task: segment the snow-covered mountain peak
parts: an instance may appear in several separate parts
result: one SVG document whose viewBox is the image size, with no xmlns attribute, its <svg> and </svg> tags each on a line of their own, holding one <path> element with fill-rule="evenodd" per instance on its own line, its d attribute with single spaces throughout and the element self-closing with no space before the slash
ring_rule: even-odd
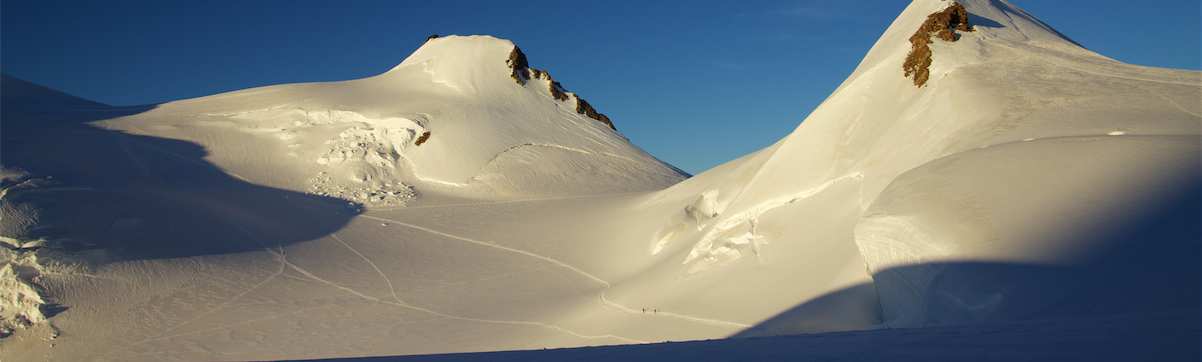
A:
<svg viewBox="0 0 1202 362">
<path fill-rule="evenodd" d="M 659 189 L 677 182 L 685 175 L 632 145 L 618 133 L 609 120 L 576 94 L 568 92 L 545 71 L 529 67 L 523 53 L 509 40 L 479 35 L 432 37 L 397 66 L 377 76 L 338 82 L 276 85 L 157 105 L 145 113 L 103 122 L 103 126 L 132 133 L 174 137 L 202 144 L 218 157 L 230 157 L 221 165 L 251 179 L 278 187 L 340 197 L 380 207 L 403 204 L 417 195 L 488 199 L 615 192 Z M 259 151 L 249 153 L 234 145 L 255 144 Z M 194 137 L 206 132 L 222 136 Z"/>
<path fill-rule="evenodd" d="M 602 123 L 612 129 L 617 130 L 609 117 L 599 112 L 586 101 L 574 93 L 568 91 L 558 82 L 553 79 L 548 71 L 531 67 L 525 55 L 517 45 L 511 41 L 486 35 L 471 35 L 467 36 L 451 35 L 447 36 L 432 36 L 418 49 L 401 63 L 383 76 L 407 74 L 417 71 L 427 74 L 434 83 L 447 87 L 462 95 L 507 97 L 521 87 L 574 109 L 577 113 Z"/>
<path fill-rule="evenodd" d="M 934 15 L 945 12 L 954 7 L 963 8 L 967 15 L 967 24 L 973 31 L 960 31 L 955 40 L 945 40 L 932 37 L 933 44 L 958 42 L 962 36 L 965 41 L 956 51 L 939 54 L 941 45 L 934 45 L 935 58 L 942 58 L 944 64 L 966 64 L 978 62 L 983 58 L 988 57 L 989 53 L 982 50 L 987 43 L 1014 48 L 1037 48 L 1075 57 L 1105 58 L 1083 48 L 1075 42 L 1028 13 L 1004 0 L 914 0 L 894 21 L 869 51 L 849 80 L 876 67 L 902 59 L 914 49 L 911 41 Z M 966 36 L 962 33 L 971 33 Z"/>
<path fill-rule="evenodd" d="M 1134 66 L 1120 63 L 1083 48 L 1024 11 L 1003 0 L 915 0 L 886 30 L 856 70 L 788 136 L 779 142 L 751 156 L 697 176 L 673 188 L 691 196 L 684 201 L 715 199 L 717 215 L 664 228 L 661 237 L 652 243 L 657 254 L 670 252 L 676 240 L 695 240 L 684 262 L 694 271 L 705 271 L 744 256 L 762 257 L 760 247 L 772 242 L 760 216 L 842 185 L 856 185 L 855 200 L 862 211 L 870 209 L 900 175 L 934 161 L 977 150 L 1044 140 L 1087 140 L 1101 144 L 1126 136 L 1196 136 L 1200 114 L 1198 103 L 1202 73 Z M 871 235 L 863 237 L 865 248 L 876 247 Z"/>
<path fill-rule="evenodd" d="M 516 44 L 509 40 L 486 35 L 431 35 L 423 44 L 392 70 L 437 59 L 448 60 L 442 64 L 459 66 L 465 69 L 500 58 L 502 62 Z"/>
<path fill-rule="evenodd" d="M 429 74 L 437 82 L 451 86 L 463 91 L 478 92 L 493 87 L 506 85 L 504 81 L 510 73 L 505 61 L 516 45 L 511 41 L 484 35 L 461 36 L 453 35 L 441 37 L 432 37 L 403 61 L 386 74 L 402 73 L 416 69 Z"/>
<path fill-rule="evenodd" d="M 585 102 L 565 90 L 510 41 L 484 36 L 434 37 L 395 68 L 373 77 L 337 82 L 276 85 L 142 107 L 109 107 L 6 76 L 0 78 L 0 339 L 0 360 L 268 360 L 537 348 L 902 327 L 945 334 L 947 325 L 986 323 L 977 332 L 1023 320 L 1069 326 L 1094 315 L 1188 310 L 1195 321 L 1199 299 L 1198 185 L 1202 185 L 1202 72 L 1127 65 L 1089 52 L 1004 0 L 916 0 L 886 31 L 856 71 L 790 134 L 768 147 L 690 178 L 632 145 Z M 917 330 L 891 330 L 848 334 L 906 342 Z M 926 47 L 920 62 L 925 83 L 905 66 L 917 45 Z M 1095 322 L 1120 329 L 1129 327 L 1108 317 Z M 994 343 L 998 334 L 973 332 Z"/>
</svg>

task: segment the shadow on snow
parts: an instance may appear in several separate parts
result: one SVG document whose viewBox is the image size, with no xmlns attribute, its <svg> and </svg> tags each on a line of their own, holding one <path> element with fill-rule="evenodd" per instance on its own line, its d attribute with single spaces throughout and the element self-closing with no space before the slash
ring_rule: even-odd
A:
<svg viewBox="0 0 1202 362">
<path fill-rule="evenodd" d="M 190 142 L 123 133 L 94 126 L 92 122 L 146 112 L 157 106 L 113 107 L 75 97 L 4 75 L 0 141 L 0 164 L 30 172 L 32 177 L 53 177 L 53 185 L 7 195 L 6 204 L 28 204 L 36 211 L 37 227 L 25 231 L 28 237 L 43 237 L 68 250 L 102 249 L 110 253 L 110 261 L 138 259 L 173 258 L 259 250 L 320 238 L 341 229 L 361 209 L 359 205 L 342 200 L 257 185 L 232 177 L 204 159 L 208 152 L 201 146 Z"/>
</svg>

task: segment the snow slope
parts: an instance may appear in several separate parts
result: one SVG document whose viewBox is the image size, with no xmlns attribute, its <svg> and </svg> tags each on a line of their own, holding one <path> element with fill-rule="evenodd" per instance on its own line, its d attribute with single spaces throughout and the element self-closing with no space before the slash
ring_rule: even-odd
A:
<svg viewBox="0 0 1202 362">
<path fill-rule="evenodd" d="M 479 199 L 539 197 L 655 190 L 679 181 L 683 174 L 633 146 L 606 123 L 577 112 L 579 97 L 572 93 L 554 95 L 550 89 L 563 90 L 546 72 L 538 71 L 538 77 L 528 80 L 526 59 L 512 42 L 487 36 L 450 36 L 430 39 L 391 71 L 369 78 L 340 82 L 277 85 L 161 104 L 147 112 L 102 123 L 103 128 L 189 141 L 211 149 L 210 157 L 229 173 L 264 181 L 266 185 L 335 196 L 374 206 L 399 206 L 417 194 Z M 520 55 L 522 64 L 510 64 L 511 55 Z"/>
<path fill-rule="evenodd" d="M 811 360 L 856 362 L 865 361 L 921 362 L 978 360 L 985 361 L 1197 361 L 1200 354 L 1197 344 L 1200 334 L 1196 313 L 1167 312 L 1144 316 L 1123 316 L 1100 318 L 977 324 L 973 325 L 828 333 L 816 335 L 799 335 L 659 343 L 649 344 L 433 355 L 374 357 L 335 359 L 339 361 L 426 361 L 451 362 L 488 361 L 492 362 L 511 361 L 529 362 L 544 361 L 779 361 Z"/>
<path fill-rule="evenodd" d="M 933 41 L 932 80 L 918 88 L 900 70 L 911 46 L 907 40 L 927 17 L 952 5 L 945 1 L 914 1 L 891 26 L 848 79 L 790 135 L 765 150 L 697 176 L 656 195 L 655 205 L 676 204 L 683 213 L 659 231 L 652 251 L 683 258 L 680 272 L 730 290 L 699 302 L 693 291 L 680 294 L 677 308 L 715 310 L 711 303 L 752 303 L 750 310 L 784 310 L 761 295 L 779 290 L 795 300 L 820 302 L 784 313 L 743 335 L 831 329 L 830 312 L 811 308 L 840 308 L 837 326 L 866 328 L 878 321 L 892 327 L 1042 317 L 1077 308 L 1107 310 L 1198 305 L 1197 230 L 1199 167 L 1199 133 L 1202 128 L 1202 74 L 1126 65 L 1085 50 L 1016 7 L 1000 1 L 963 1 L 976 31 L 961 33 L 958 42 Z M 1133 248 L 1144 249 L 1116 268 L 1107 257 Z M 1136 221 L 1166 213 L 1173 215 L 1151 231 Z M 1066 285 L 1095 285 L 1100 280 L 1112 280 L 1113 289 L 1081 287 L 1075 297 Z M 833 220 L 795 213 L 798 208 L 844 215 Z M 1130 299 L 1142 292 L 1149 298 L 1138 303 L 1099 302 Z M 763 274 L 739 271 L 729 275 L 741 265 L 757 265 Z M 663 288 L 657 280 L 640 290 L 648 294 Z M 880 303 L 878 309 L 861 307 L 866 300 Z M 693 210 L 715 210 L 698 219 Z M 770 279 L 788 274 L 787 282 Z M 1035 283 L 1041 277 L 1055 282 Z"/>
<path fill-rule="evenodd" d="M 313 358 L 484 351 L 1049 319 L 1198 309 L 1202 73 L 1125 65 L 1082 48 L 1025 12 L 1002 0 L 961 0 L 973 31 L 957 31 L 951 41 L 930 37 L 930 79 L 920 87 L 902 71 L 917 30 L 952 1 L 915 0 L 887 30 L 850 77 L 793 132 L 771 146 L 680 182 L 681 173 L 636 149 L 543 72 L 524 67 L 511 42 L 488 37 L 434 38 L 394 69 L 375 77 L 344 82 L 272 86 L 147 107 L 112 108 L 19 84 L 36 97 L 4 98 L 4 165 L 57 183 L 12 192 L 3 199 L 5 238 L 47 241 L 36 253 L 64 264 L 36 282 L 66 310 L 3 341 L 4 355 L 19 359 L 183 360 Z"/>
</svg>

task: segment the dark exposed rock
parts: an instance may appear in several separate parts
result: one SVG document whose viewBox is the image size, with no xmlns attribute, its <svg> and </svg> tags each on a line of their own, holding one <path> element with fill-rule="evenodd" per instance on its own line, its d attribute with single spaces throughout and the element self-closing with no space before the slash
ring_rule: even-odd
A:
<svg viewBox="0 0 1202 362">
<path fill-rule="evenodd" d="M 530 79 L 540 79 L 548 81 L 548 91 L 551 97 L 557 101 L 568 101 L 572 96 L 577 99 L 576 112 L 603 123 L 616 131 L 616 128 L 610 119 L 605 115 L 598 112 L 587 102 L 575 94 L 569 94 L 559 82 L 555 81 L 547 71 L 529 67 L 528 61 L 525 54 L 515 45 L 506 62 L 511 70 L 511 77 L 520 85 L 525 85 Z M 428 132 L 418 139 L 418 146 L 428 136 Z"/>
<path fill-rule="evenodd" d="M 616 128 L 609 118 L 605 115 L 598 112 L 585 100 L 577 96 L 577 105 L 576 109 L 577 113 L 581 114 L 606 124 L 612 129 L 616 131 Z"/>
<path fill-rule="evenodd" d="M 954 42 L 960 38 L 956 31 L 970 32 L 975 30 L 968 21 L 969 17 L 967 10 L 960 3 L 954 3 L 948 8 L 930 15 L 909 40 L 913 46 L 902 66 L 906 77 L 913 77 L 914 84 L 918 87 L 923 87 L 930 78 L 929 68 L 933 61 L 932 54 L 929 44 L 933 43 L 931 36 L 947 41 Z"/>
<path fill-rule="evenodd" d="M 430 137 L 432 132 L 428 131 L 424 131 L 416 140 L 414 145 L 419 146 L 426 142 Z"/>
<path fill-rule="evenodd" d="M 441 36 L 438 34 L 432 34 L 428 36 L 426 40 L 427 42 L 431 40 L 439 38 Z"/>
<path fill-rule="evenodd" d="M 569 98 L 567 92 L 560 83 L 554 80 L 547 71 L 534 68 L 527 68 L 526 75 L 526 79 L 543 79 L 548 81 L 548 90 L 553 98 L 559 101 L 567 101 Z"/>
<path fill-rule="evenodd" d="M 524 85 L 529 76 L 528 71 L 529 65 L 525 54 L 515 45 L 506 62 L 511 70 L 511 77 L 517 82 Z"/>
<path fill-rule="evenodd" d="M 568 101 L 568 96 L 562 86 L 557 81 L 551 80 L 549 83 L 549 91 L 553 98 L 559 101 Z"/>
</svg>

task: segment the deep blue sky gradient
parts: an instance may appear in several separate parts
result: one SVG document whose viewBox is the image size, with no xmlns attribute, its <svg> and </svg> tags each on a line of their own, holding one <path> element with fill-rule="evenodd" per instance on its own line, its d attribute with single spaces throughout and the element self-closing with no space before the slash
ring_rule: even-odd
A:
<svg viewBox="0 0 1202 362">
<path fill-rule="evenodd" d="M 351 79 L 378 74 L 400 62 L 430 34 L 489 34 L 513 40 L 527 53 L 533 66 L 548 70 L 569 89 L 577 92 L 614 119 L 620 131 L 651 153 L 694 174 L 763 147 L 786 135 L 844 79 L 908 1 L 845 1 L 825 0 L 763 1 L 520 1 L 516 2 L 445 0 L 409 1 L 92 1 L 2 0 L 0 65 L 5 73 L 94 100 L 117 105 L 154 103 L 270 84 Z M 1012 1 L 1089 48 L 1127 63 L 1200 70 L 1201 14 L 1199 0 L 1016 0 Z"/>
</svg>

